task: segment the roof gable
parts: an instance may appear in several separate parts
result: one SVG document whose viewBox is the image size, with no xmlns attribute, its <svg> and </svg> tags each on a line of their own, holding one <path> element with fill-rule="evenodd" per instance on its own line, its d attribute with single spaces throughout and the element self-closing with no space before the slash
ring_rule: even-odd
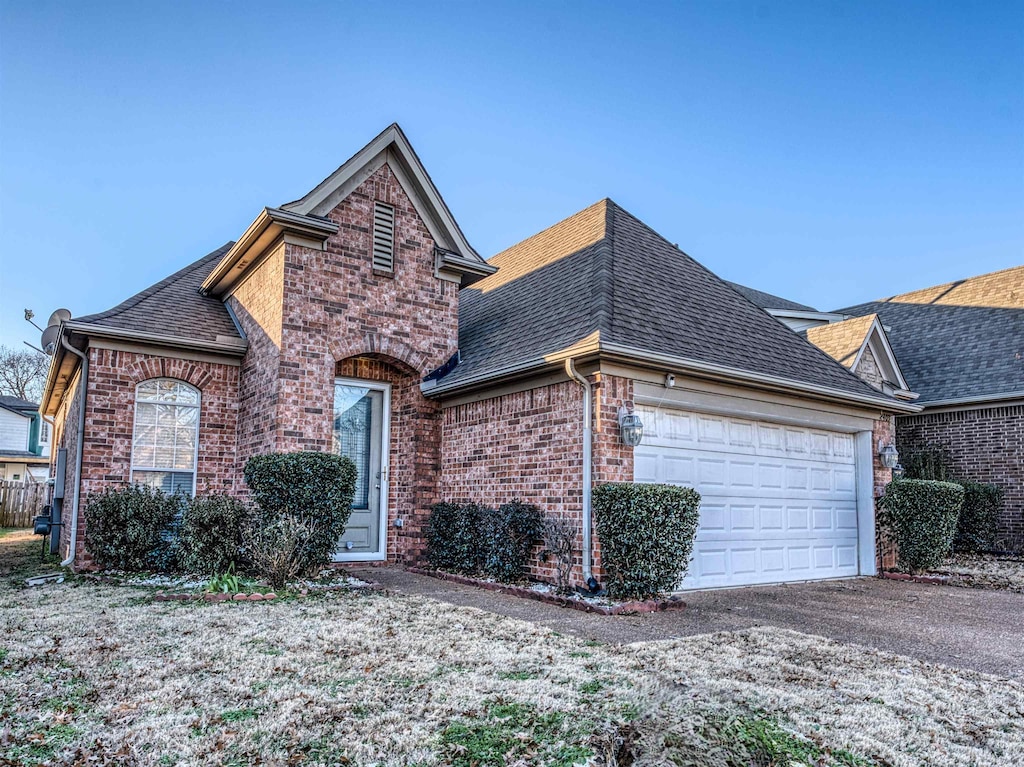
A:
<svg viewBox="0 0 1024 767">
<path fill-rule="evenodd" d="M 857 316 L 877 314 L 909 387 L 920 394 L 920 403 L 955 402 L 1024 396 L 1024 265 L 942 285 L 923 289 L 839 310 L 845 314 Z"/>
<path fill-rule="evenodd" d="M 462 257 L 482 264 L 486 263 L 469 243 L 399 125 L 394 122 L 302 198 L 281 206 L 283 210 L 306 216 L 325 216 L 366 179 L 386 163 L 401 183 L 437 244 L 441 247 Z"/>
<path fill-rule="evenodd" d="M 857 371 L 862 358 L 870 350 L 880 368 L 883 379 L 895 389 L 906 391 L 908 387 L 884 330 L 876 314 L 866 315 L 807 329 L 806 336 L 809 341 L 851 371 Z"/>
</svg>

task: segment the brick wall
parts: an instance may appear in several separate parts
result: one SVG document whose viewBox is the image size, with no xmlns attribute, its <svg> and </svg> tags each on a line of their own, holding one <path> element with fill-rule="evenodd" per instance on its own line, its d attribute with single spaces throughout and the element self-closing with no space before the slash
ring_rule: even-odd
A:
<svg viewBox="0 0 1024 767">
<path fill-rule="evenodd" d="M 458 502 L 472 501 L 494 506 L 518 499 L 538 505 L 544 512 L 569 518 L 579 529 L 573 577 L 574 583 L 582 584 L 582 511 L 583 439 L 582 423 L 583 389 L 577 382 L 569 381 L 446 408 L 443 412 L 440 495 L 443 500 Z M 633 481 L 633 450 L 620 442 L 618 426 L 618 409 L 624 402 L 632 400 L 632 380 L 595 373 L 590 379 L 594 393 L 593 449 L 594 483 Z M 554 566 L 534 560 L 530 570 L 531 577 L 554 580 Z M 600 580 L 600 547 L 595 533 L 593 540 L 593 569 Z"/>
<path fill-rule="evenodd" d="M 293 244 L 284 245 L 282 329 L 276 407 L 275 450 L 325 450 L 330 448 L 330 416 L 336 362 L 353 356 L 368 355 L 390 359 L 422 376 L 445 363 L 458 348 L 458 285 L 435 276 L 434 240 L 389 167 L 385 164 L 342 201 L 328 216 L 339 225 L 339 231 L 328 239 L 325 252 Z M 377 199 L 395 208 L 395 261 L 393 273 L 374 270 L 371 257 L 373 204 Z"/>
<path fill-rule="evenodd" d="M 864 349 L 864 353 L 861 357 L 854 372 L 861 378 L 873 386 L 881 390 L 883 385 L 884 379 L 875 356 L 870 347 Z"/>
<path fill-rule="evenodd" d="M 886 487 L 892 480 L 892 470 L 884 467 L 879 456 L 878 444 L 889 445 L 894 440 L 894 427 L 892 417 L 879 419 L 874 420 L 872 436 L 872 447 L 875 509 L 876 513 L 876 564 L 879 570 L 888 570 L 896 567 L 896 548 L 894 542 L 884 527 L 877 518 L 879 507 L 879 500 L 885 492 Z"/>
<path fill-rule="evenodd" d="M 582 387 L 573 381 L 559 383 L 445 408 L 442 413 L 440 498 L 452 502 L 475 502 L 495 506 L 517 499 L 536 504 L 544 511 L 569 518 L 579 527 L 582 521 Z M 554 580 L 554 567 L 535 562 L 530 575 L 547 580 Z M 579 541 L 575 567 L 581 566 Z"/>
<path fill-rule="evenodd" d="M 273 450 L 278 426 L 276 408 L 280 370 L 280 352 L 282 328 L 284 258 L 283 243 L 250 273 L 228 300 L 233 311 L 246 336 L 249 346 L 240 371 L 239 394 L 239 420 L 238 455 L 240 469 L 252 455 Z"/>
<path fill-rule="evenodd" d="M 916 450 L 934 447 L 942 448 L 951 456 L 954 475 L 961 479 L 997 484 L 1004 491 L 1004 502 L 999 524 L 999 536 L 1003 546 L 1016 550 L 1024 549 L 1024 405 L 1014 405 L 939 413 L 927 413 L 897 418 L 897 444 L 900 452 L 906 455 Z"/>
<path fill-rule="evenodd" d="M 142 381 L 159 377 L 175 378 L 195 386 L 201 393 L 198 460 L 196 489 L 198 494 L 217 492 L 235 493 L 240 483 L 237 472 L 238 367 L 228 364 L 184 360 L 140 353 L 93 348 L 88 351 L 90 361 L 87 386 L 85 439 L 83 453 L 81 500 L 78 527 L 76 568 L 90 567 L 91 561 L 84 547 L 86 528 L 85 510 L 87 495 L 110 486 L 128 483 L 130 478 L 135 386 Z M 58 446 L 68 448 L 67 476 L 64 520 L 70 523 L 74 492 L 74 467 L 78 392 L 65 400 L 58 415 Z M 62 556 L 68 556 L 68 532 L 62 532 Z"/>
</svg>

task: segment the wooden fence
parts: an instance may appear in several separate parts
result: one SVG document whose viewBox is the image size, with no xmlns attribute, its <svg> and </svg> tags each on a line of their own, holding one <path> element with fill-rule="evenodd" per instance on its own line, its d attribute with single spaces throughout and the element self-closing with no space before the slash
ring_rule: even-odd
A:
<svg viewBox="0 0 1024 767">
<path fill-rule="evenodd" d="M 46 500 L 46 492 L 47 488 L 46 483 L 0 480 L 0 528 L 24 528 L 31 527 L 34 517 L 42 512 L 42 507 Z"/>
</svg>

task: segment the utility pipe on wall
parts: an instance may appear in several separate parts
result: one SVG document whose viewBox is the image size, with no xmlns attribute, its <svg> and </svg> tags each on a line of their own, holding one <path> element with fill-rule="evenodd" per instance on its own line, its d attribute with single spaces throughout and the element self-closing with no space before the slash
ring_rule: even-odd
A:
<svg viewBox="0 0 1024 767">
<path fill-rule="evenodd" d="M 61 340 L 63 347 L 80 358 L 82 362 L 82 366 L 80 378 L 81 396 L 78 415 L 78 429 L 76 441 L 76 458 L 73 505 L 70 526 L 69 556 L 61 562 L 61 566 L 65 567 L 72 564 L 76 556 L 78 519 L 80 502 L 86 404 L 88 377 L 88 355 L 78 350 L 68 343 L 66 338 L 62 333 Z"/>
<path fill-rule="evenodd" d="M 565 361 L 566 374 L 581 385 L 583 389 L 583 422 L 582 533 L 583 542 L 582 551 L 583 575 L 588 589 L 596 592 L 601 588 L 592 573 L 592 508 L 591 504 L 593 463 L 592 456 L 592 433 L 593 393 L 591 383 L 575 368 L 574 361 L 570 358 Z"/>
</svg>

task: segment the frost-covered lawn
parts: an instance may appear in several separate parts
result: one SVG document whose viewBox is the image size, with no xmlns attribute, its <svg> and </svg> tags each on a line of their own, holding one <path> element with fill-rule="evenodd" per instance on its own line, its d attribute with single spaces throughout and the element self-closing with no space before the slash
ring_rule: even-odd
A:
<svg viewBox="0 0 1024 767">
<path fill-rule="evenodd" d="M 993 555 L 981 554 L 973 555 L 963 554 L 950 557 L 932 573 L 951 576 L 949 583 L 953 585 L 977 588 L 1002 589 L 1024 594 L 1024 555 Z"/>
<path fill-rule="evenodd" d="M 445 764 L 464 765 L 615 763 L 698 765 L 1007 765 L 1024 752 L 1024 687 L 986 675 L 944 668 L 797 633 L 763 629 L 617 647 L 586 642 L 505 617 L 417 598 L 367 591 L 331 592 L 302 600 L 233 604 L 151 602 L 148 588 L 92 584 L 78 579 L 32 589 L 16 587 L 10 571 L 28 568 L 25 535 L 0 537 L 0 764 L 227 765 Z"/>
</svg>

